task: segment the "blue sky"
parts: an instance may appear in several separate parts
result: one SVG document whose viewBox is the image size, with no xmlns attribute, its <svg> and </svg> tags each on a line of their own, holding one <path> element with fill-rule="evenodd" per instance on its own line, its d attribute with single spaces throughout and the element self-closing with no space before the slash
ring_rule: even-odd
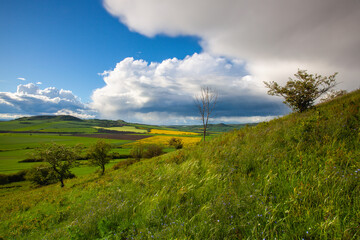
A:
<svg viewBox="0 0 360 240">
<path fill-rule="evenodd" d="M 349 91 L 360 87 L 358 78 L 360 57 L 360 33 L 354 30 L 360 21 L 360 4 L 355 1 L 340 2 L 335 0 L 299 1 L 274 0 L 270 3 L 264 2 L 229 0 L 168 1 L 146 0 L 1 0 L 0 8 L 0 119 L 10 119 L 27 115 L 50 114 L 70 114 L 84 118 L 104 118 L 156 124 L 187 124 L 200 123 L 193 101 L 201 86 L 209 86 L 219 91 L 219 102 L 213 122 L 255 122 L 270 119 L 290 112 L 280 98 L 268 96 L 263 81 L 275 81 L 283 83 L 299 69 L 306 69 L 313 73 L 328 75 L 339 72 L 338 79 L 342 84 L 338 87 Z"/>
<path fill-rule="evenodd" d="M 92 90 L 104 85 L 101 77 L 97 74 L 114 67 L 116 63 L 127 57 L 140 58 L 150 62 L 174 57 L 183 58 L 196 52 L 201 52 L 197 37 L 176 37 L 158 36 L 149 38 L 135 32 L 129 31 L 127 27 L 109 14 L 102 6 L 102 0 L 32 0 L 5 0 L 0 2 L 0 58 L 0 91 L 13 91 L 21 81 L 16 79 L 20 77 L 32 82 L 42 82 L 44 87 L 54 87 L 71 90 L 85 102 L 89 102 Z"/>
</svg>

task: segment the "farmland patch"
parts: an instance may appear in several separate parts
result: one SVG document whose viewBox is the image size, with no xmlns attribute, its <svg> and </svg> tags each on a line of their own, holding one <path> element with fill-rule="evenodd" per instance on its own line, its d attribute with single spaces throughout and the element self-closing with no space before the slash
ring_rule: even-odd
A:
<svg viewBox="0 0 360 240">
<path fill-rule="evenodd" d="M 156 134 L 173 135 L 199 135 L 198 133 L 190 132 L 179 131 L 169 130 L 153 129 L 151 129 L 150 134 Z"/>
<path fill-rule="evenodd" d="M 133 126 L 123 126 L 119 127 L 107 127 L 109 128 L 96 127 L 94 128 L 100 129 L 98 128 L 112 131 L 126 132 L 139 133 L 147 133 L 148 131 L 144 129 L 139 129 Z"/>
<path fill-rule="evenodd" d="M 97 138 L 109 139 L 124 140 L 129 140 L 134 141 L 142 139 L 152 137 L 148 135 L 138 135 L 120 134 L 79 134 L 74 136 L 82 137 Z"/>
</svg>

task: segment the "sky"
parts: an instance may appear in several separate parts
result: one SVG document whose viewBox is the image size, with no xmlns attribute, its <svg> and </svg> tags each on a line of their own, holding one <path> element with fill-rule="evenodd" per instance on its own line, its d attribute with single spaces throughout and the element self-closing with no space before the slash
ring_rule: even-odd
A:
<svg viewBox="0 0 360 240">
<path fill-rule="evenodd" d="M 173 124 L 197 124 L 201 122 L 193 99 L 199 93 L 202 86 L 208 86 L 217 91 L 220 96 L 212 119 L 212 123 L 247 123 L 268 120 L 289 113 L 289 108 L 284 105 L 281 98 L 268 95 L 263 81 L 275 81 L 283 85 L 299 68 L 327 76 L 337 72 L 338 89 L 354 90 L 360 87 L 360 32 L 357 27 L 360 20 L 360 1 L 356 0 L 279 0 L 267 1 L 233 0 L 70 0 L 0 0 L 0 119 L 12 119 L 23 116 L 68 114 L 82 118 L 120 119 L 132 122 L 166 125 Z"/>
</svg>

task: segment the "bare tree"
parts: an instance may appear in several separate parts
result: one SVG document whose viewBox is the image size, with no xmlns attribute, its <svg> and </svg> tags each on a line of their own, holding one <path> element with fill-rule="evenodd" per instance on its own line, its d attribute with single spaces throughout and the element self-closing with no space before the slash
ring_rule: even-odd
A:
<svg viewBox="0 0 360 240">
<path fill-rule="evenodd" d="M 218 96 L 218 93 L 214 90 L 207 86 L 208 87 L 201 87 L 201 91 L 199 95 L 195 96 L 195 104 L 199 112 L 202 119 L 203 129 L 203 138 L 205 142 L 205 140 L 208 124 L 209 118 L 216 105 Z"/>
</svg>

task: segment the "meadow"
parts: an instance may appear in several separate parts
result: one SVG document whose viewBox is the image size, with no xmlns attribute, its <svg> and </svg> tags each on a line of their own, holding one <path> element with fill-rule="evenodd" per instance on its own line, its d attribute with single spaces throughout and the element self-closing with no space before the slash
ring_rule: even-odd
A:
<svg viewBox="0 0 360 240">
<path fill-rule="evenodd" d="M 173 130 L 171 131 L 166 128 L 160 127 L 154 130 L 154 126 L 146 125 L 124 125 L 125 123 L 121 121 L 120 122 L 103 120 L 81 120 L 76 118 L 65 116 L 54 117 L 44 116 L 39 116 L 31 118 L 24 118 L 12 121 L 4 122 L 0 122 L 0 132 L 0 174 L 12 174 L 29 168 L 40 163 L 36 162 L 20 162 L 34 157 L 35 150 L 44 144 L 52 142 L 73 146 L 80 144 L 86 149 L 100 138 L 103 138 L 112 145 L 111 153 L 116 153 L 129 156 L 132 145 L 140 142 L 144 144 L 158 144 L 163 146 L 165 152 L 170 152 L 174 149 L 168 146 L 168 142 L 171 138 L 169 134 L 176 137 L 180 136 L 186 146 L 200 141 L 200 138 L 190 138 L 186 137 L 199 134 Z M 96 168 L 87 165 L 85 160 L 81 166 L 73 169 L 75 175 L 83 175 L 87 173 L 93 172 Z M 104 132 L 98 133 L 98 130 L 110 130 L 112 134 Z M 149 137 L 149 140 L 137 140 L 143 137 Z M 122 134 L 113 134 L 114 130 Z M 133 135 L 125 135 L 121 133 L 128 133 Z M 152 136 L 156 134 L 156 138 Z"/>
<path fill-rule="evenodd" d="M 151 159 L 142 159 L 108 171 L 102 178 L 96 174 L 89 174 L 73 179 L 66 180 L 64 189 L 57 184 L 38 188 L 11 185 L 13 190 L 2 189 L 0 196 L 0 237 L 7 239 L 360 239 L 360 105 L 360 91 L 356 91 L 328 103 L 319 105 L 303 113 L 293 113 L 284 117 L 215 136 L 210 141 L 204 142 Z"/>
<path fill-rule="evenodd" d="M 13 173 L 22 170 L 30 168 L 32 165 L 39 164 L 38 162 L 18 162 L 33 157 L 34 150 L 44 144 L 52 142 L 65 145 L 74 146 L 78 144 L 82 144 L 85 148 L 95 143 L 98 139 L 96 138 L 92 138 L 69 136 L 62 136 L 51 134 L 39 134 L 7 133 L 2 133 L 0 136 L 1 147 L 0 152 L 0 173 Z M 129 143 L 131 141 L 123 140 L 112 140 L 107 140 L 114 148 L 119 147 L 123 144 Z M 129 150 L 121 153 L 124 154 L 129 153 Z"/>
</svg>

